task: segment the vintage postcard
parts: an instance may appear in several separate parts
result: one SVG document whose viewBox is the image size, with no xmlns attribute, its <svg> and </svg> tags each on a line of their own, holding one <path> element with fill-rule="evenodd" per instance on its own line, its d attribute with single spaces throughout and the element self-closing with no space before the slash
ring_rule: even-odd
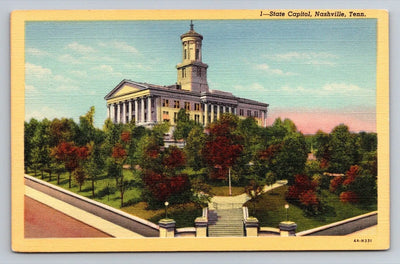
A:
<svg viewBox="0 0 400 264">
<path fill-rule="evenodd" d="M 389 81 L 388 12 L 380 10 L 136 10 L 16 11 L 11 14 L 12 249 L 19 252 L 213 251 L 382 250 L 390 247 L 389 200 Z"/>
</svg>

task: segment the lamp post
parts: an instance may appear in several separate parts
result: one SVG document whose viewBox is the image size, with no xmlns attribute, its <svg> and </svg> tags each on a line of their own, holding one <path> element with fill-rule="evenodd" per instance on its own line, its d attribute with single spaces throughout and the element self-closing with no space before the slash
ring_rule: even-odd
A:
<svg viewBox="0 0 400 264">
<path fill-rule="evenodd" d="M 286 214 L 286 221 L 288 221 L 288 214 L 289 204 L 285 204 Z"/>
<path fill-rule="evenodd" d="M 229 196 L 232 196 L 231 179 L 231 171 L 229 166 Z"/>
<path fill-rule="evenodd" d="M 167 219 L 168 218 L 167 213 L 167 208 L 169 204 L 167 200 L 164 204 L 165 206 L 165 218 Z"/>
</svg>

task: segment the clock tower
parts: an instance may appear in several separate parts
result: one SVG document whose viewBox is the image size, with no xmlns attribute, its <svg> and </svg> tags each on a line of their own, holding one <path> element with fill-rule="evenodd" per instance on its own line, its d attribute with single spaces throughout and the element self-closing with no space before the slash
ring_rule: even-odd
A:
<svg viewBox="0 0 400 264">
<path fill-rule="evenodd" d="M 202 62 L 202 44 L 203 36 L 200 34 L 194 31 L 194 26 L 191 20 L 190 29 L 188 32 L 181 35 L 182 49 L 182 62 L 176 66 L 177 70 L 177 84 L 180 85 L 181 89 L 196 92 L 208 92 L 209 88 L 207 82 L 207 71 L 208 65 Z"/>
</svg>

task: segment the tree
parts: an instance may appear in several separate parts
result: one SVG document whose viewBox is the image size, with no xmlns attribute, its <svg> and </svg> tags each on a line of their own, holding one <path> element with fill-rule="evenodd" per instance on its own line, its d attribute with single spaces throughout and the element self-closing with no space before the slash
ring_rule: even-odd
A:
<svg viewBox="0 0 400 264">
<path fill-rule="evenodd" d="M 195 121 L 190 119 L 188 114 L 185 109 L 181 108 L 178 113 L 176 125 L 173 135 L 175 140 L 183 139 L 185 142 L 188 137 L 191 130 L 195 127 L 201 127 L 201 125 L 196 123 Z"/>
<path fill-rule="evenodd" d="M 146 191 L 143 196 L 151 207 L 160 207 L 166 200 L 172 204 L 186 202 L 190 200 L 192 195 L 190 189 L 190 182 L 186 174 L 182 173 L 181 171 L 186 163 L 185 155 L 183 151 L 176 147 L 171 146 L 162 152 L 156 149 L 157 145 L 150 141 L 144 151 L 142 160 L 148 163 L 144 165 L 143 180 L 146 187 Z"/>
<path fill-rule="evenodd" d="M 50 138 L 49 134 L 50 122 L 48 119 L 43 119 L 37 126 L 33 135 L 32 141 L 33 145 L 32 151 L 32 155 L 31 159 L 34 166 L 35 174 L 36 176 L 36 170 L 40 168 L 41 174 L 41 178 L 44 179 L 44 171 L 50 167 L 50 151 L 51 153 L 50 144 Z"/>
<path fill-rule="evenodd" d="M 120 191 L 121 207 L 122 209 L 124 202 L 124 194 L 126 186 L 126 184 L 124 181 L 124 177 L 122 169 L 123 169 L 123 165 L 127 157 L 127 152 L 123 146 L 122 144 L 118 143 L 113 147 L 112 152 L 112 158 L 113 162 L 117 166 L 113 167 L 116 179 L 117 187 L 118 187 Z"/>
<path fill-rule="evenodd" d="M 330 159 L 329 171 L 335 173 L 345 173 L 350 167 L 352 165 L 356 164 L 355 159 L 357 148 L 354 143 L 354 139 L 349 131 L 348 127 L 342 124 L 335 127 L 332 131 L 330 137 L 331 156 Z"/>
<path fill-rule="evenodd" d="M 255 179 L 251 179 L 253 180 L 250 180 L 250 184 L 245 188 L 245 192 L 246 192 L 249 197 L 250 195 L 250 200 L 253 204 L 253 215 L 255 215 L 256 206 L 256 202 L 259 200 L 260 196 L 263 192 L 263 184 L 261 184 L 261 182 Z"/>
<path fill-rule="evenodd" d="M 72 173 L 78 166 L 77 148 L 73 142 L 61 142 L 59 145 L 54 148 L 53 147 L 52 154 L 58 160 L 64 163 L 64 166 L 69 173 L 69 188 L 71 188 L 71 179 Z"/>
<path fill-rule="evenodd" d="M 187 142 L 184 148 L 185 153 L 187 158 L 187 162 L 188 166 L 192 167 L 195 171 L 197 171 L 204 167 L 204 162 L 202 154 L 202 149 L 206 141 L 206 135 L 203 131 L 203 128 L 197 126 L 192 129 L 188 135 Z"/>
<path fill-rule="evenodd" d="M 275 173 L 274 173 L 270 171 L 265 174 L 265 179 L 266 185 L 267 185 L 271 186 L 271 193 L 273 189 L 272 187 L 273 187 L 272 185 L 274 184 L 276 180 L 276 176 Z"/>
<path fill-rule="evenodd" d="M 33 154 L 33 150 L 35 147 L 35 143 L 33 139 L 35 134 L 35 132 L 39 124 L 39 123 L 36 119 L 32 118 L 29 122 L 24 122 L 24 164 L 25 172 L 27 172 L 29 167 L 30 168 L 33 164 L 32 156 Z M 35 172 L 35 177 L 36 175 L 36 170 Z"/>
<path fill-rule="evenodd" d="M 276 175 L 278 179 L 287 179 L 290 186 L 294 182 L 294 175 L 303 173 L 307 159 L 308 154 L 306 145 L 304 137 L 301 133 L 294 133 L 286 136 L 282 142 L 276 145 L 271 146 L 270 152 L 273 153 L 268 160 L 268 168 Z"/>
<path fill-rule="evenodd" d="M 315 154 L 317 158 L 320 162 L 320 167 L 322 168 L 326 168 L 329 166 L 329 162 L 331 157 L 331 154 L 330 139 L 328 134 L 320 130 L 319 129 L 314 137 L 316 150 Z"/>
<path fill-rule="evenodd" d="M 227 176 L 228 168 L 232 167 L 243 150 L 242 137 L 236 133 L 236 130 L 238 122 L 238 118 L 230 114 L 223 114 L 220 120 L 211 124 L 209 128 L 209 134 L 207 137 L 205 145 L 203 149 L 202 154 L 211 171 L 211 177 L 215 179 L 226 179 Z"/>
<path fill-rule="evenodd" d="M 84 165 L 85 172 L 91 182 L 92 198 L 96 197 L 95 196 L 95 183 L 98 177 L 102 172 L 104 165 L 104 161 L 101 154 L 101 149 L 100 144 L 96 144 L 92 141 L 89 146 L 90 152 L 90 154 L 87 160 Z"/>
</svg>

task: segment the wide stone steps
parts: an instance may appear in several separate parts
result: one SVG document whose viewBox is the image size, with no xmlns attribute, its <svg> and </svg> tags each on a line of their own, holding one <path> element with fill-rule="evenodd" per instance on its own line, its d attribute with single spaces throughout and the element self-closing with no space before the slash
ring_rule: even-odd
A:
<svg viewBox="0 0 400 264">
<path fill-rule="evenodd" d="M 209 218 L 211 214 L 212 221 L 209 222 L 208 233 L 210 237 L 215 237 L 244 236 L 243 223 L 243 214 L 241 208 L 236 208 L 232 209 L 224 209 L 213 211 L 212 209 L 209 213 Z M 217 219 L 215 222 L 215 217 Z"/>
</svg>

